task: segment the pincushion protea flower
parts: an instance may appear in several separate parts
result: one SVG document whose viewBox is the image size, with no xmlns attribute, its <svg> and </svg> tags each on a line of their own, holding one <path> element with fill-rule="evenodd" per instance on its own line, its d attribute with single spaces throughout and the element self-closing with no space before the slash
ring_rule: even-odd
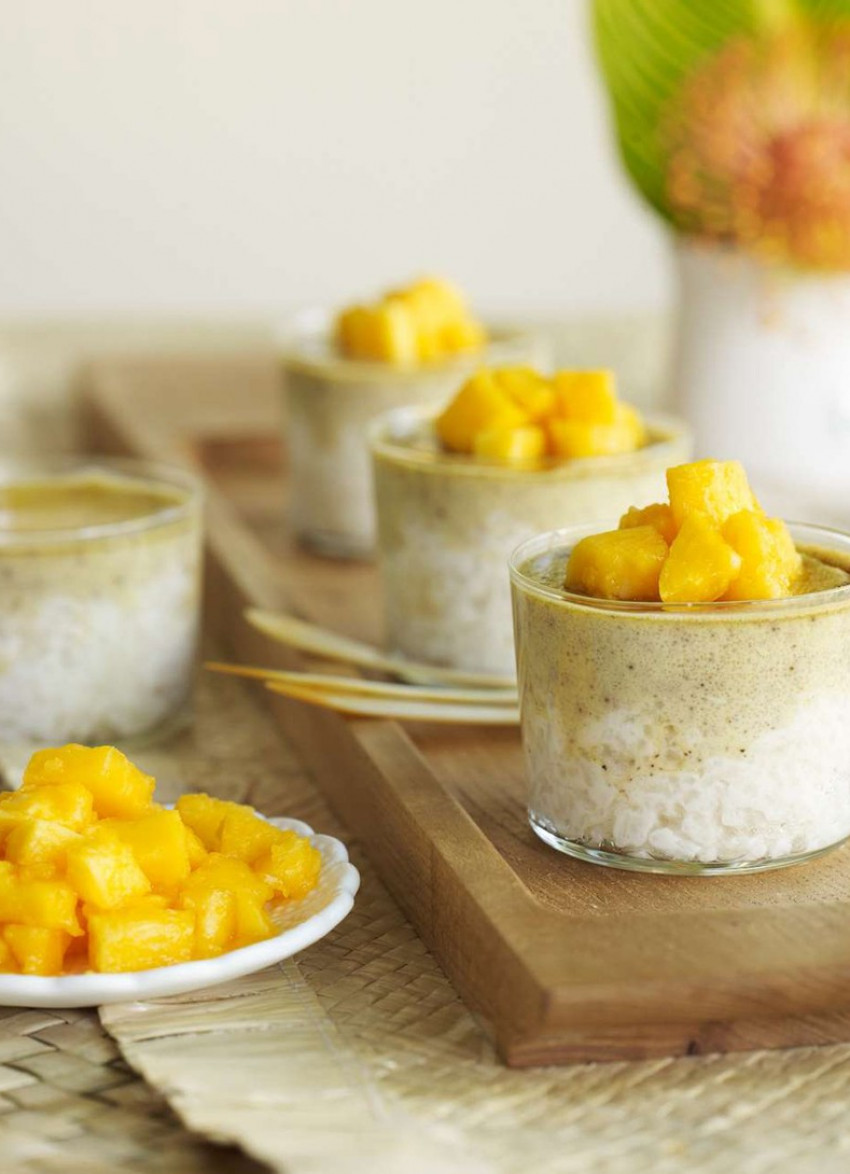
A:
<svg viewBox="0 0 850 1174">
<path fill-rule="evenodd" d="M 669 120 L 662 133 L 669 136 L 667 190 L 672 218 L 679 228 L 711 239 L 728 241 L 777 261 L 815 269 L 850 269 L 850 27 L 816 38 L 801 29 L 766 41 L 737 38 L 693 74 L 671 104 Z"/>
<path fill-rule="evenodd" d="M 594 0 L 597 46 L 612 98 L 623 159 L 644 196 L 681 232 L 711 241 L 729 243 L 771 261 L 810 270 L 850 270 L 850 0 L 717 0 L 695 6 L 691 0 Z"/>
</svg>

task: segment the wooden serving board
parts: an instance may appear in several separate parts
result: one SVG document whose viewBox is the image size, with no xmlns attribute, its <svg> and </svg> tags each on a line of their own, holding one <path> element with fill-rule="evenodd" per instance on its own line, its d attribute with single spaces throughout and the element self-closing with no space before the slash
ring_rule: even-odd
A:
<svg viewBox="0 0 850 1174">
<path fill-rule="evenodd" d="M 268 700 L 288 736 L 345 822 L 359 836 L 380 874 L 468 1003 L 490 1024 L 503 1059 L 513 1065 L 650 1057 L 831 1042 L 850 1038 L 850 851 L 846 847 L 805 866 L 740 878 L 677 878 L 625 873 L 569 860 L 541 844 L 526 826 L 519 736 L 514 732 L 353 720 L 269 695 Z M 209 485 L 207 603 L 210 628 L 238 661 L 275 667 L 297 667 L 305 661 L 252 630 L 241 616 L 246 604 L 284 610 L 356 637 L 379 640 L 381 605 L 375 572 L 370 566 L 323 561 L 295 549 L 286 530 L 285 450 L 279 439 L 282 413 L 272 355 L 228 360 L 109 360 L 90 369 L 86 394 L 87 433 L 94 451 L 194 462 Z"/>
</svg>

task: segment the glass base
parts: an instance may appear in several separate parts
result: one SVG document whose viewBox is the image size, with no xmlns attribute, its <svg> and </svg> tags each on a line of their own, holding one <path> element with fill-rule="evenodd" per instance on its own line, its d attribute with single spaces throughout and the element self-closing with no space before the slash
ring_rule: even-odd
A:
<svg viewBox="0 0 850 1174">
<path fill-rule="evenodd" d="M 616 850 L 613 846 L 606 848 L 592 846 L 567 839 L 554 830 L 545 819 L 529 809 L 529 822 L 532 829 L 543 842 L 560 852 L 579 860 L 621 870 L 679 876 L 709 876 L 740 875 L 783 868 L 813 860 L 830 852 L 850 838 L 846 837 L 828 846 L 805 853 L 776 858 L 764 858 L 753 861 L 717 862 L 681 861 L 659 858 L 633 856 Z"/>
</svg>

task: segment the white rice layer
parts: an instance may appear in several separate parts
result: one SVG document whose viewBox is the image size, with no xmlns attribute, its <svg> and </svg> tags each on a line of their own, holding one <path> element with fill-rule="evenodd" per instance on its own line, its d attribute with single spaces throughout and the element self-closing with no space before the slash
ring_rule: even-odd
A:
<svg viewBox="0 0 850 1174">
<path fill-rule="evenodd" d="M 829 846 L 850 835 L 850 694 L 833 690 L 802 698 L 790 721 L 764 732 L 743 748 L 736 740 L 734 728 L 728 731 L 728 754 L 683 759 L 676 770 L 668 760 L 669 727 L 654 713 L 615 709 L 566 735 L 554 701 L 549 711 L 536 710 L 524 724 L 523 736 L 531 787 L 529 809 L 545 826 L 567 840 L 641 857 L 700 863 L 757 862 L 812 852 Z M 687 731 L 680 731 L 681 740 L 687 742 Z"/>
</svg>

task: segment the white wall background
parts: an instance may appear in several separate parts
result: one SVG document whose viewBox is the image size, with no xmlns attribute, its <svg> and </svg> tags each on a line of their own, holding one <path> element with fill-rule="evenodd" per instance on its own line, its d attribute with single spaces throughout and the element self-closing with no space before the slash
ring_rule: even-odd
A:
<svg viewBox="0 0 850 1174">
<path fill-rule="evenodd" d="M 669 300 L 667 257 L 661 233 L 619 175 L 589 45 L 583 0 L 55 0 L 0 0 L 0 315 L 18 317 L 149 312 L 268 314 L 304 301 L 349 299 L 424 270 L 443 272 L 463 284 L 479 304 L 501 311 L 544 315 L 658 307 Z"/>
</svg>

